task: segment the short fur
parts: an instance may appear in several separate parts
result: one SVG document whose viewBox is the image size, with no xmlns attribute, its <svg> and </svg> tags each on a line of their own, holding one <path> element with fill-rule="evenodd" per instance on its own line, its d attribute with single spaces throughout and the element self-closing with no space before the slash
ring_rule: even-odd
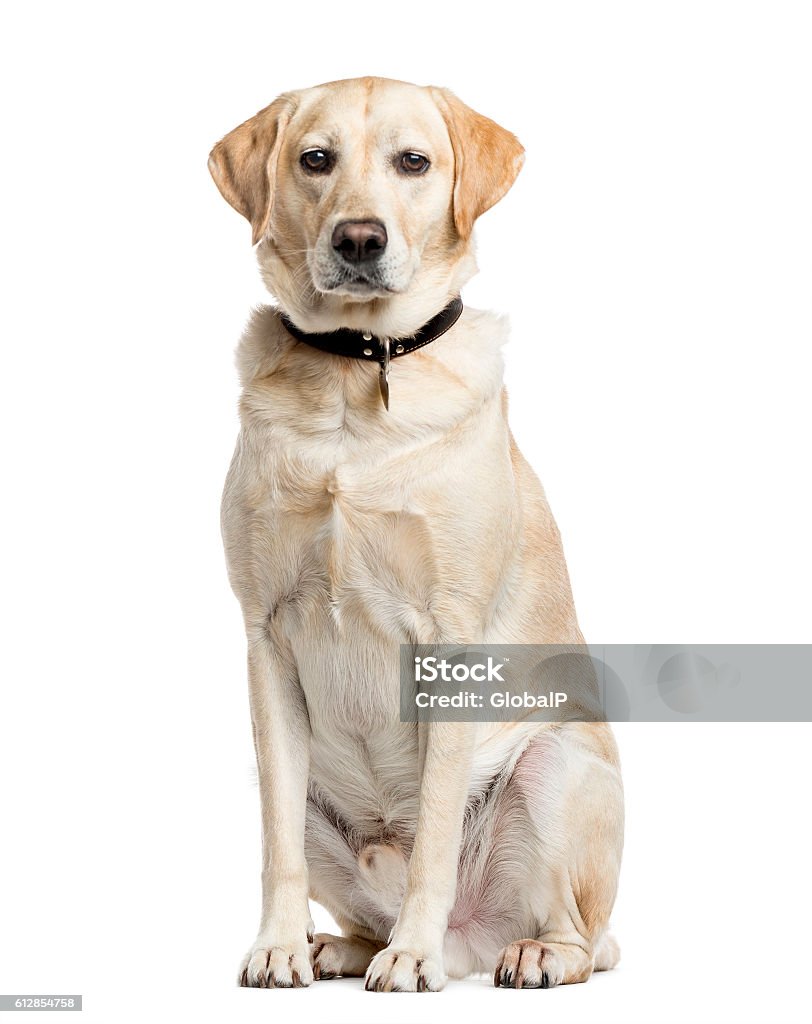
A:
<svg viewBox="0 0 812 1024">
<path fill-rule="evenodd" d="M 271 305 L 255 311 L 239 345 L 242 429 L 223 495 L 222 522 L 230 581 L 243 609 L 248 641 L 249 685 L 263 819 L 263 904 L 259 932 L 239 971 L 242 985 L 295 987 L 338 974 L 365 975 L 368 990 L 437 990 L 452 976 L 488 970 L 499 986 L 540 987 L 583 980 L 618 961 L 617 946 L 607 933 L 621 856 L 623 815 L 618 755 L 608 726 L 600 724 L 405 724 L 399 721 L 399 644 L 406 642 L 581 643 L 560 539 L 541 486 L 511 437 L 502 377 L 506 322 L 490 313 L 468 309 L 444 338 L 391 364 L 392 411 L 380 403 L 376 366 L 331 356 L 293 340 Z M 517 138 L 443 89 L 364 77 L 287 93 L 228 135 L 212 149 L 209 168 L 225 199 L 250 221 L 263 277 L 284 312 L 304 331 L 351 327 L 390 337 L 408 336 L 444 306 L 474 273 L 473 222 L 508 191 L 523 161 Z M 346 219 L 384 222 L 390 240 L 371 280 L 356 279 L 330 245 L 334 227 Z M 345 935 L 312 935 L 308 896 L 329 908 Z M 330 174 L 309 174 L 299 163 L 303 150 L 327 148 L 337 157 Z M 417 151 L 432 160 L 425 175 L 405 175 L 396 165 L 401 151 Z"/>
</svg>

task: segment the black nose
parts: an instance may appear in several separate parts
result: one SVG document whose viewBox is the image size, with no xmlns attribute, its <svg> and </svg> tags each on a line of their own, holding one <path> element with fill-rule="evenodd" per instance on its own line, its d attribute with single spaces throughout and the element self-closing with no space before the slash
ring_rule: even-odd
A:
<svg viewBox="0 0 812 1024">
<path fill-rule="evenodd" d="M 361 263 L 375 259 L 383 253 L 387 244 L 387 233 L 383 224 L 375 221 L 345 221 L 337 224 L 332 236 L 332 247 L 345 260 L 350 263 Z"/>
</svg>

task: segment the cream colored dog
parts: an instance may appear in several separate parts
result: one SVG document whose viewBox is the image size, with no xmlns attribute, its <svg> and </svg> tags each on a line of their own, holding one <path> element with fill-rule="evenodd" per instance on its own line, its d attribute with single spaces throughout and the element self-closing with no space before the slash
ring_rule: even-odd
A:
<svg viewBox="0 0 812 1024">
<path fill-rule="evenodd" d="M 622 793 L 615 742 L 604 724 L 407 724 L 399 716 L 400 643 L 582 643 L 558 533 L 540 485 L 508 430 L 501 353 L 507 325 L 491 313 L 468 309 L 442 338 L 391 362 L 391 411 L 381 401 L 377 363 L 330 354 L 296 340 L 279 315 L 281 309 L 300 332 L 319 333 L 348 327 L 378 339 L 407 339 L 451 301 L 474 272 L 473 222 L 509 190 L 523 162 L 518 139 L 443 89 L 363 77 L 285 94 L 216 143 L 208 165 L 222 196 L 251 222 L 263 279 L 280 304 L 255 311 L 239 345 L 242 429 L 223 495 L 222 522 L 230 580 L 242 607 L 247 634 L 250 699 L 259 776 L 264 842 L 261 928 L 239 971 L 243 986 L 291 987 L 338 975 L 365 976 L 370 991 L 439 990 L 450 976 L 493 970 L 496 984 L 536 988 L 582 981 L 617 962 L 617 946 L 607 932 L 622 851 Z M 344 936 L 313 935 L 308 896 L 329 909 Z"/>
</svg>

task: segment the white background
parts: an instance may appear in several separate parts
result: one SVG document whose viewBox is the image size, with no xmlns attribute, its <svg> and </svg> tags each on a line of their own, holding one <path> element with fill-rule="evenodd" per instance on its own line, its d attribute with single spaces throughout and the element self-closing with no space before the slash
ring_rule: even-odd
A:
<svg viewBox="0 0 812 1024">
<path fill-rule="evenodd" d="M 507 354 L 512 427 L 542 479 L 563 535 L 582 625 L 593 643 L 810 642 L 809 346 L 812 339 L 812 195 L 810 7 L 788 3 L 309 3 L 295 4 L 7 4 L 2 35 L 2 532 L 2 704 L 0 708 L 0 992 L 83 992 L 87 1021 L 523 1021 L 794 1021 L 808 1018 L 809 929 L 808 725 L 629 725 L 619 730 L 628 799 L 627 847 L 614 926 L 624 954 L 617 971 L 559 991 L 496 992 L 484 978 L 450 983 L 442 995 L 369 995 L 350 979 L 290 992 L 237 990 L 235 969 L 257 928 L 259 840 L 240 613 L 226 581 L 219 534 L 219 496 L 237 429 L 233 349 L 252 304 L 265 301 L 245 222 L 221 200 L 205 166 L 211 144 L 284 90 L 367 73 L 444 86 L 520 135 L 529 156 L 514 191 L 479 224 L 481 272 L 463 294 L 468 304 L 510 312 L 513 330 Z"/>
</svg>

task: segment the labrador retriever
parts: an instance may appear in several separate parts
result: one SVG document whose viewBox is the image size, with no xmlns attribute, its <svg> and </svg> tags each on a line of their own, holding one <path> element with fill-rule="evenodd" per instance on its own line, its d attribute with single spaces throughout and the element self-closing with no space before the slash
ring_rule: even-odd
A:
<svg viewBox="0 0 812 1024">
<path fill-rule="evenodd" d="M 365 977 L 371 991 L 436 991 L 452 978 L 488 970 L 497 986 L 540 988 L 576 982 L 614 966 L 620 953 L 607 928 L 615 896 L 622 847 L 623 801 L 616 745 L 607 723 L 407 723 L 399 715 L 399 645 L 497 642 L 581 645 L 561 543 L 541 485 L 517 448 L 509 429 L 500 350 L 508 331 L 502 317 L 461 306 L 460 289 L 475 272 L 473 223 L 511 188 L 523 161 L 523 148 L 512 134 L 467 106 L 448 90 L 365 76 L 286 93 L 217 142 L 208 162 L 221 195 L 250 222 L 262 278 L 279 303 L 254 310 L 238 347 L 241 431 L 223 494 L 222 527 L 230 582 L 242 608 L 247 636 L 249 689 L 264 831 L 260 930 L 239 971 L 242 986 L 297 987 L 340 975 Z M 343 935 L 313 934 L 309 896 L 330 910 Z"/>
</svg>

